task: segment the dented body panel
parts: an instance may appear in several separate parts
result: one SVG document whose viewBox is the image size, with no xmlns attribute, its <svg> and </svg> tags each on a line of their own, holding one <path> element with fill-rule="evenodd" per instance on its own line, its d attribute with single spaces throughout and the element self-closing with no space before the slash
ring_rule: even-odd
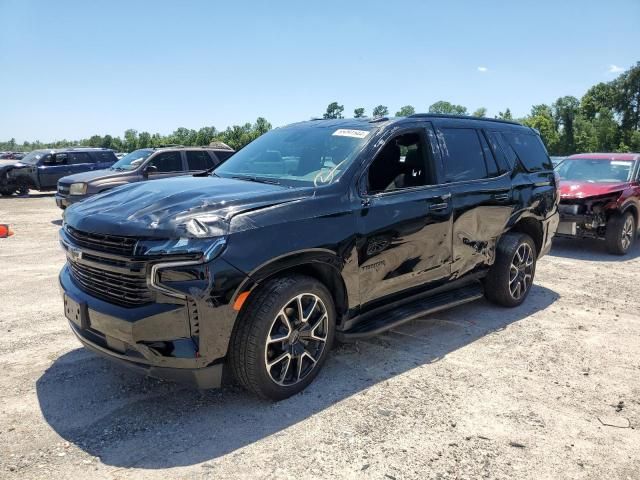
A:
<svg viewBox="0 0 640 480">
<path fill-rule="evenodd" d="M 240 312 L 233 306 L 241 293 L 252 292 L 272 276 L 293 271 L 316 277 L 325 284 L 335 299 L 339 330 L 356 325 L 362 315 L 436 289 L 481 278 L 493 264 L 497 244 L 504 233 L 518 227 L 533 236 L 541 256 L 548 251 L 557 223 L 557 195 L 552 171 L 532 173 L 515 167 L 490 179 L 453 183 L 444 182 L 442 147 L 436 138 L 440 122 L 492 128 L 526 129 L 517 125 L 473 119 L 451 119 L 434 116 L 380 121 L 348 120 L 309 122 L 295 128 L 334 128 L 343 136 L 366 131 L 367 143 L 338 179 L 319 186 L 280 185 L 216 176 L 175 178 L 122 186 L 67 208 L 60 239 L 69 261 L 59 276 L 63 293 L 71 311 L 66 313 L 74 332 L 87 347 L 131 363 L 152 375 L 191 380 L 202 386 L 219 385 L 232 333 Z M 371 162 L 391 138 L 406 130 L 423 132 L 429 143 L 436 184 L 369 195 L 364 182 Z"/>
</svg>

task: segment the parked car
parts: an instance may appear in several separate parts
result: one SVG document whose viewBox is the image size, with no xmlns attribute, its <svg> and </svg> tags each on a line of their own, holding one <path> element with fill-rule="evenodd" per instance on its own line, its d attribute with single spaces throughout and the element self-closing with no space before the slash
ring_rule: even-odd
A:
<svg viewBox="0 0 640 480">
<path fill-rule="evenodd" d="M 61 178 L 58 183 L 58 188 L 56 196 L 56 204 L 63 209 L 72 204 L 115 187 L 131 183 L 190 174 L 194 174 L 215 168 L 234 153 L 233 149 L 223 144 L 218 147 L 169 147 L 140 149 L 130 153 L 105 170 L 87 172 Z"/>
<path fill-rule="evenodd" d="M 593 153 L 572 155 L 562 162 L 557 170 L 561 180 L 561 200 L 559 208 L 561 216 L 561 222 L 558 229 L 558 235 L 573 238 L 594 238 L 604 240 L 610 254 L 625 255 L 636 240 L 640 208 L 640 154 Z"/>
<path fill-rule="evenodd" d="M 58 181 L 61 177 L 75 173 L 98 169 L 103 169 L 112 165 L 116 160 L 112 150 L 97 148 L 69 148 L 54 150 L 34 150 L 18 161 L 0 162 L 0 194 L 8 196 L 14 193 L 27 194 L 30 189 L 42 191 L 55 190 Z"/>
<path fill-rule="evenodd" d="M 77 203 L 66 210 L 60 238 L 68 259 L 60 274 L 66 315 L 73 332 L 87 348 L 157 377 L 192 381 L 203 388 L 220 386 L 225 371 L 234 376 L 243 386 L 261 396 L 277 400 L 298 393 L 316 377 L 336 337 L 343 341 L 366 338 L 423 315 L 484 297 L 509 308 L 522 304 L 532 287 L 537 259 L 549 251 L 558 222 L 558 192 L 552 164 L 536 131 L 513 122 L 467 117 L 420 114 L 398 119 L 317 120 L 271 130 L 235 154 L 209 176 L 176 178 L 128 185 Z"/>
</svg>

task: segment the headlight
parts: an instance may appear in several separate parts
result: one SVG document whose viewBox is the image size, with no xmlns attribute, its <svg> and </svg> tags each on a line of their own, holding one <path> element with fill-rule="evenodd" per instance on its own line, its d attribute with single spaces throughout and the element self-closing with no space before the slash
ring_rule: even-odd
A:
<svg viewBox="0 0 640 480">
<path fill-rule="evenodd" d="M 211 238 L 203 239 L 183 238 L 168 240 L 142 240 L 137 243 L 135 249 L 135 255 L 154 256 L 177 255 L 197 256 L 206 262 L 210 261 L 219 255 L 226 245 L 226 239 L 222 237 L 215 239 Z"/>
<path fill-rule="evenodd" d="M 82 195 L 86 194 L 87 188 L 87 184 L 85 183 L 74 183 L 70 185 L 70 189 L 69 191 L 70 195 Z"/>
</svg>

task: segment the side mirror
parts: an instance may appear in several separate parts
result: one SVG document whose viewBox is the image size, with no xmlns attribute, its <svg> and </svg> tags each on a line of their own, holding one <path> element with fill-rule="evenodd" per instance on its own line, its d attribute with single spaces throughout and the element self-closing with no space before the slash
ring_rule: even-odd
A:
<svg viewBox="0 0 640 480">
<path fill-rule="evenodd" d="M 157 166 L 153 165 L 149 165 L 144 168 L 144 176 L 148 178 L 149 174 L 154 174 L 158 172 L 158 170 Z"/>
</svg>

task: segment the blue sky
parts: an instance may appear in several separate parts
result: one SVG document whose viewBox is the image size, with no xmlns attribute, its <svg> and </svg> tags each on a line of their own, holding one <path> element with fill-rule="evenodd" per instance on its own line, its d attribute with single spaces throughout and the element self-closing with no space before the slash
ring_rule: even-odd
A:
<svg viewBox="0 0 640 480">
<path fill-rule="evenodd" d="M 58 1 L 0 0 L 0 139 L 35 140 L 76 139 L 98 134 L 122 135 L 126 127 L 166 134 L 178 127 L 196 128 L 213 125 L 218 129 L 264 116 L 275 126 L 321 115 L 330 101 L 343 103 L 348 116 L 360 105 L 370 114 L 375 105 L 386 104 L 392 113 L 407 103 L 424 112 L 437 99 L 463 104 L 471 111 L 484 105 L 491 116 L 509 107 L 516 116 L 527 114 L 532 104 L 550 103 L 563 94 L 580 96 L 593 84 L 615 78 L 617 69 L 626 69 L 640 59 L 640 1 L 418 1 L 241 1 Z"/>
</svg>

